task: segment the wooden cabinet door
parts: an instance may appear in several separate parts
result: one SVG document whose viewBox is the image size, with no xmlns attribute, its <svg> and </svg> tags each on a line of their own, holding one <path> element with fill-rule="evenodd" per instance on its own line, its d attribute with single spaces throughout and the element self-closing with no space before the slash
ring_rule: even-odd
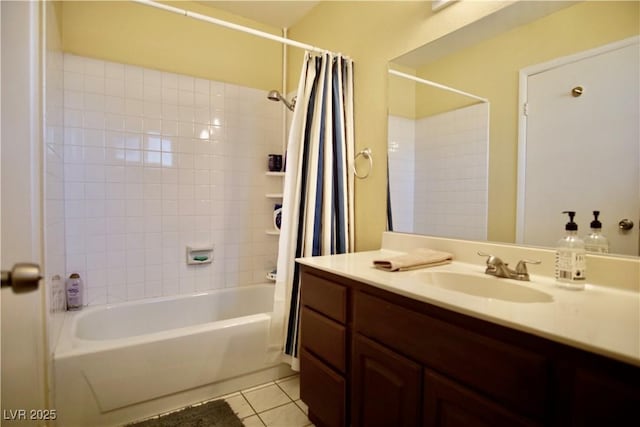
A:
<svg viewBox="0 0 640 427">
<path fill-rule="evenodd" d="M 395 427 L 416 426 L 420 425 L 421 366 L 381 345 L 355 333 L 353 350 L 352 405 L 352 427 Z"/>
<path fill-rule="evenodd" d="M 570 414 L 571 421 L 563 424 L 573 426 L 587 426 L 591 427 L 610 426 L 640 425 L 640 401 L 639 376 L 637 370 L 628 369 L 616 376 L 593 369 L 587 369 L 577 368 L 575 374 L 572 395 L 572 402 Z"/>
<path fill-rule="evenodd" d="M 424 380 L 423 411 L 423 426 L 428 427 L 513 427 L 536 426 L 541 425 L 514 413 L 470 390 L 429 370 L 425 369 Z"/>
<path fill-rule="evenodd" d="M 346 383 L 343 377 L 336 373 L 330 368 L 303 348 L 300 353 L 300 398 L 309 408 L 309 419 L 318 426 L 327 427 L 343 427 L 347 425 L 346 414 Z"/>
</svg>

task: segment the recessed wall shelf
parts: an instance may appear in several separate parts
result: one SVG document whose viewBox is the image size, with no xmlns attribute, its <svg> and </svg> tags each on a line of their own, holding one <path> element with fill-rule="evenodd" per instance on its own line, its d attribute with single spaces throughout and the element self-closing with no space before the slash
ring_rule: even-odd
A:
<svg viewBox="0 0 640 427">
<path fill-rule="evenodd" d="M 264 230 L 266 234 L 272 236 L 280 236 L 280 229 L 275 228 L 275 218 L 274 221 L 274 228 Z M 276 172 L 266 171 L 264 175 L 271 177 L 279 177 L 284 178 L 286 172 Z M 268 199 L 283 199 L 283 193 L 266 193 L 265 196 Z M 275 282 L 275 274 L 272 272 L 268 272 L 266 275 L 266 279 Z M 270 239 L 273 243 L 277 243 L 277 241 L 275 242 L 271 239 Z M 276 202 L 276 206 L 279 203 L 283 202 Z M 275 210 L 274 213 L 275 216 Z"/>
</svg>

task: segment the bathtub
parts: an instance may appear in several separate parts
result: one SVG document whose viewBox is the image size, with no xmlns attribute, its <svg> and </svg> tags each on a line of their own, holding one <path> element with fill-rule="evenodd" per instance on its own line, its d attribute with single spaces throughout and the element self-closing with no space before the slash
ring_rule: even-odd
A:
<svg viewBox="0 0 640 427">
<path fill-rule="evenodd" d="M 66 314 L 60 338 L 53 355 L 54 397 L 59 427 L 120 425 L 127 422 L 147 417 L 292 374 L 288 367 L 280 363 L 278 349 L 268 349 L 268 333 L 273 303 L 274 285 L 253 285 L 184 296 L 168 297 L 94 307 Z"/>
</svg>

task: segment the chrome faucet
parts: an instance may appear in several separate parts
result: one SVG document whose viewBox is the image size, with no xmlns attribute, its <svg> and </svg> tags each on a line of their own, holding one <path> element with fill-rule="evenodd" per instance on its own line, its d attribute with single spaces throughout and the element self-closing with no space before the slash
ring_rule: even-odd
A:
<svg viewBox="0 0 640 427">
<path fill-rule="evenodd" d="M 493 255 L 481 252 L 478 252 L 478 255 L 487 257 L 485 274 L 492 275 L 501 278 L 507 278 L 524 281 L 529 281 L 529 274 L 527 270 L 526 264 L 539 264 L 542 262 L 535 260 L 520 260 L 514 270 L 510 269 L 507 263 L 505 263 L 499 258 Z"/>
</svg>

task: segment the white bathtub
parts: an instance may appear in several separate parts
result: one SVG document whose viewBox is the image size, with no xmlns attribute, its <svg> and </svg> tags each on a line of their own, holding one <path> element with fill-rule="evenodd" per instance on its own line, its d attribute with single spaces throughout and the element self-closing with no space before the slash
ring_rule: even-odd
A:
<svg viewBox="0 0 640 427">
<path fill-rule="evenodd" d="M 291 374 L 290 370 L 279 362 L 279 351 L 268 348 L 268 333 L 273 303 L 274 285 L 254 285 L 185 296 L 161 298 L 103 306 L 67 313 L 60 339 L 54 353 L 55 404 L 58 414 L 58 425 L 64 427 L 105 426 L 121 424 L 170 410 Z"/>
</svg>

